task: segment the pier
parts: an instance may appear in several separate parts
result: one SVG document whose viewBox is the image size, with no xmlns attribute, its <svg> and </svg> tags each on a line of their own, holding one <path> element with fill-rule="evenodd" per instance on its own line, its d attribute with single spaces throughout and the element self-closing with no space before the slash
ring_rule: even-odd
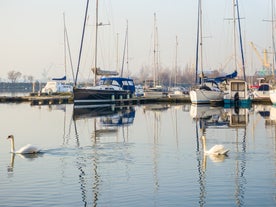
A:
<svg viewBox="0 0 276 207">
<path fill-rule="evenodd" d="M 43 96 L 35 95 L 31 95 L 27 96 L 0 96 L 0 103 L 13 103 L 30 102 L 31 105 L 43 105 L 72 104 L 73 102 L 73 96 L 71 95 L 46 95 L 48 96 L 42 95 Z M 141 104 L 162 103 L 191 103 L 189 95 L 184 95 L 186 96 L 176 97 L 134 97 L 126 99 L 117 99 L 113 100 L 113 104 L 118 105 L 137 105 Z M 260 100 L 262 99 L 253 99 L 252 102 L 254 104 L 272 104 L 270 100 L 266 99 Z"/>
</svg>

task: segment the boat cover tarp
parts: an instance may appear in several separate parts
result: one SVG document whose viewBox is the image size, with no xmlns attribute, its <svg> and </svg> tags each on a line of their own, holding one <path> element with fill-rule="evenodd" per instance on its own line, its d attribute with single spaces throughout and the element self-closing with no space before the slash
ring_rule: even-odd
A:
<svg viewBox="0 0 276 207">
<path fill-rule="evenodd" d="M 52 78 L 52 80 L 58 81 L 62 81 L 66 80 L 66 74 L 64 77 L 58 78 Z"/>
<path fill-rule="evenodd" d="M 213 82 L 217 83 L 217 84 L 222 82 L 228 79 L 231 79 L 237 77 L 237 71 L 234 71 L 234 72 L 225 76 L 222 76 L 214 78 L 207 78 L 203 81 L 206 82 Z"/>
<path fill-rule="evenodd" d="M 103 70 L 102 70 L 99 68 L 97 68 L 96 71 L 96 75 L 107 76 L 115 76 L 119 74 L 117 71 Z M 95 69 L 95 68 L 92 69 L 94 73 Z"/>
</svg>

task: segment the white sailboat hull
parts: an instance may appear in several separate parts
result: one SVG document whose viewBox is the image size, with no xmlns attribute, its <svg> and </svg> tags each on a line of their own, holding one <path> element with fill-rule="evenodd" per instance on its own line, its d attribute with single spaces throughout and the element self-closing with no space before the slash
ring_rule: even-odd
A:
<svg viewBox="0 0 276 207">
<path fill-rule="evenodd" d="M 270 99 L 272 103 L 272 104 L 276 104 L 276 89 L 271 89 L 269 92 Z"/>
<path fill-rule="evenodd" d="M 211 102 L 212 101 L 222 101 L 224 96 L 224 92 L 222 91 L 217 91 L 201 89 L 195 89 L 190 91 L 190 98 L 192 103 L 197 104 L 203 104 L 207 103 L 207 104 Z"/>
</svg>

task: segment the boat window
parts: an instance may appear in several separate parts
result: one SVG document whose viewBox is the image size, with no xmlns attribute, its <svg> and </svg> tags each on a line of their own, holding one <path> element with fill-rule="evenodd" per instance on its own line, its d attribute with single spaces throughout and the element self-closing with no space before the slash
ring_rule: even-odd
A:
<svg viewBox="0 0 276 207">
<path fill-rule="evenodd" d="M 259 88 L 259 91 L 269 91 L 269 85 L 265 85 L 267 84 L 263 85 L 262 84 Z"/>
<path fill-rule="evenodd" d="M 134 85 L 133 81 L 128 81 L 128 84 L 132 86 Z"/>
<path fill-rule="evenodd" d="M 103 83 L 103 85 L 112 85 L 112 80 L 104 80 Z"/>
<path fill-rule="evenodd" d="M 129 82 L 130 81 L 122 81 L 123 85 L 130 85 Z"/>
<path fill-rule="evenodd" d="M 231 90 L 234 91 L 244 91 L 245 89 L 245 83 L 241 82 L 242 83 L 232 83 L 231 86 Z"/>
<path fill-rule="evenodd" d="M 112 85 L 119 86 L 120 86 L 118 82 L 114 80 L 112 81 Z"/>
</svg>

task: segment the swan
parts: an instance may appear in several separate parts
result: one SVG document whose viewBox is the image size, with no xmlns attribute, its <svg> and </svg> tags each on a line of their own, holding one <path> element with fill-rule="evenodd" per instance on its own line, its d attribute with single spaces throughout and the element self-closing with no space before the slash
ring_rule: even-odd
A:
<svg viewBox="0 0 276 207">
<path fill-rule="evenodd" d="M 229 151 L 229 149 L 227 149 L 222 145 L 214 145 L 211 149 L 207 150 L 206 149 L 206 140 L 205 136 L 202 136 L 203 144 L 203 149 L 205 154 L 210 155 L 227 155 L 227 154 Z"/>
<path fill-rule="evenodd" d="M 19 150 L 15 151 L 14 138 L 14 136 L 12 135 L 10 135 L 6 138 L 9 139 L 10 139 L 11 143 L 11 153 L 20 154 L 31 154 L 38 153 L 42 150 L 40 149 L 35 146 L 28 144 L 20 148 Z"/>
</svg>

